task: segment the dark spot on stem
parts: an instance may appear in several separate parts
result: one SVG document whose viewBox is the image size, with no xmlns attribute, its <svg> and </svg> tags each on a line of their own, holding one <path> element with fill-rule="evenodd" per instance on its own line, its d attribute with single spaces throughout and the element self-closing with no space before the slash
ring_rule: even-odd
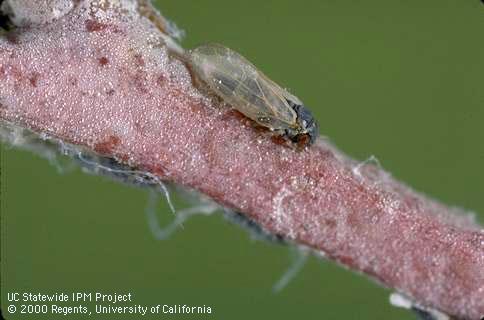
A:
<svg viewBox="0 0 484 320">
<path fill-rule="evenodd" d="M 347 266 L 353 266 L 354 264 L 354 259 L 348 256 L 340 256 L 342 257 L 338 257 L 338 260 L 343 264 Z"/>
<path fill-rule="evenodd" d="M 163 74 L 160 74 L 157 78 L 156 82 L 157 82 L 158 85 L 163 86 L 164 83 L 166 79 L 165 78 Z"/>
<path fill-rule="evenodd" d="M 95 20 L 90 19 L 85 21 L 85 26 L 87 31 L 90 32 L 95 32 L 103 30 L 107 28 L 108 26 L 109 25 L 105 24 L 99 22 Z"/>
<path fill-rule="evenodd" d="M 120 160 L 123 162 L 128 162 L 129 158 L 128 155 L 124 154 L 120 156 Z"/>
<path fill-rule="evenodd" d="M 40 74 L 38 72 L 34 72 L 30 75 L 29 80 L 30 84 L 34 87 L 37 87 L 39 78 L 40 78 Z"/>
<path fill-rule="evenodd" d="M 134 57 L 135 62 L 137 66 L 142 67 L 146 66 L 145 65 L 145 62 L 141 54 L 135 54 Z"/>
<path fill-rule="evenodd" d="M 191 111 L 196 112 L 200 112 L 203 108 L 204 107 L 197 103 L 193 103 L 195 104 L 191 104 L 190 107 Z"/>
<path fill-rule="evenodd" d="M 113 150 L 120 142 L 120 138 L 116 136 L 112 135 L 111 135 L 104 141 L 95 144 L 94 149 L 97 152 L 101 154 L 111 154 Z"/>
<path fill-rule="evenodd" d="M 99 58 L 99 64 L 102 66 L 104 66 L 108 64 L 109 62 L 108 58 L 104 57 L 100 57 L 102 58 Z"/>
<path fill-rule="evenodd" d="M 324 221 L 325 225 L 332 229 L 336 227 L 337 224 L 335 220 L 333 219 L 324 219 Z"/>
<path fill-rule="evenodd" d="M 70 76 L 68 80 L 69 84 L 73 86 L 76 86 L 78 83 L 78 79 L 74 76 Z"/>
</svg>

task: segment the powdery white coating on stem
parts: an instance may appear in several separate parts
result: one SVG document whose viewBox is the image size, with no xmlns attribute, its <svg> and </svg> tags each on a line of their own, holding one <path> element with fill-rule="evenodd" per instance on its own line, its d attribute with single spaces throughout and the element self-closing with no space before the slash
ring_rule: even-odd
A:
<svg viewBox="0 0 484 320">
<path fill-rule="evenodd" d="M 74 0 L 45 0 L 41 1 L 23 0 L 5 0 L 2 5 L 2 11 L 8 13 L 11 20 L 17 26 L 30 26 L 48 23 L 60 18 L 69 12 L 74 7 Z"/>
<path fill-rule="evenodd" d="M 76 144 L 158 177 L 201 192 L 225 207 L 242 213 L 269 233 L 310 248 L 354 270 L 365 273 L 385 285 L 394 288 L 422 306 L 434 308 L 460 318 L 479 319 L 484 313 L 484 233 L 461 209 L 450 208 L 413 191 L 370 162 L 360 164 L 346 157 L 326 140 L 322 139 L 306 151 L 300 152 L 274 143 L 266 133 L 255 130 L 250 122 L 227 108 L 220 107 L 197 91 L 184 64 L 169 54 L 164 38 L 151 20 L 139 14 L 134 6 L 100 6 L 101 1 L 81 1 L 63 18 L 36 28 L 24 29 L 20 28 L 0 39 L 0 119 Z"/>
</svg>

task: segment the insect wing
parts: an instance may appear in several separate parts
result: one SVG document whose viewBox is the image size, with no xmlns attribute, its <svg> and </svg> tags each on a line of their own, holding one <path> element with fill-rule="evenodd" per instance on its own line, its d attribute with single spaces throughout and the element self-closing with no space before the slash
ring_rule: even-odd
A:
<svg viewBox="0 0 484 320">
<path fill-rule="evenodd" d="M 239 54 L 229 49 L 219 45 L 206 45 L 197 48 L 191 52 L 192 58 L 199 74 L 209 85 L 213 89 L 227 102 L 246 116 L 258 122 L 263 125 L 277 129 L 283 129 L 288 126 L 292 127 L 296 122 L 296 114 L 286 101 L 285 91 L 259 71 L 252 64 Z"/>
</svg>

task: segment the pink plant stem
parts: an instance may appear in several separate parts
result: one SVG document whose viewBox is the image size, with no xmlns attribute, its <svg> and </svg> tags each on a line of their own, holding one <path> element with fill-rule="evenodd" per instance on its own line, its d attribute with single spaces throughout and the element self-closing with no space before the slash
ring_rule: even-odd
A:
<svg viewBox="0 0 484 320">
<path fill-rule="evenodd" d="M 224 206 L 241 213 L 268 232 L 300 245 L 304 245 L 353 270 L 359 271 L 407 296 L 422 306 L 434 308 L 459 318 L 478 319 L 484 315 L 484 231 L 457 209 L 452 209 L 413 191 L 393 179 L 379 167 L 369 163 L 358 164 L 344 155 L 323 138 L 306 150 L 300 151 L 275 143 L 268 133 L 254 129 L 250 121 L 198 92 L 185 65 L 175 57 L 168 54 L 165 35 L 149 20 L 124 2 L 102 9 L 87 1 L 76 1 L 73 9 L 59 20 L 18 29 L 0 39 L 0 118 L 4 121 L 75 144 L 175 183 L 198 191 Z"/>
</svg>

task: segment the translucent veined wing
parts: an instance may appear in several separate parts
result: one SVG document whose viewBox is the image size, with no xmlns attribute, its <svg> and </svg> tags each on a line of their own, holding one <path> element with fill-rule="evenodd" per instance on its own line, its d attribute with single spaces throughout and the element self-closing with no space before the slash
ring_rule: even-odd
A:
<svg viewBox="0 0 484 320">
<path fill-rule="evenodd" d="M 190 52 L 193 66 L 200 77 L 219 95 L 227 102 L 242 113 L 260 124 L 275 129 L 293 128 L 297 126 L 296 113 L 286 100 L 289 100 L 296 104 L 302 104 L 297 98 L 291 95 L 268 78 L 246 59 L 236 52 L 217 44 L 209 44 L 198 47 Z"/>
</svg>

